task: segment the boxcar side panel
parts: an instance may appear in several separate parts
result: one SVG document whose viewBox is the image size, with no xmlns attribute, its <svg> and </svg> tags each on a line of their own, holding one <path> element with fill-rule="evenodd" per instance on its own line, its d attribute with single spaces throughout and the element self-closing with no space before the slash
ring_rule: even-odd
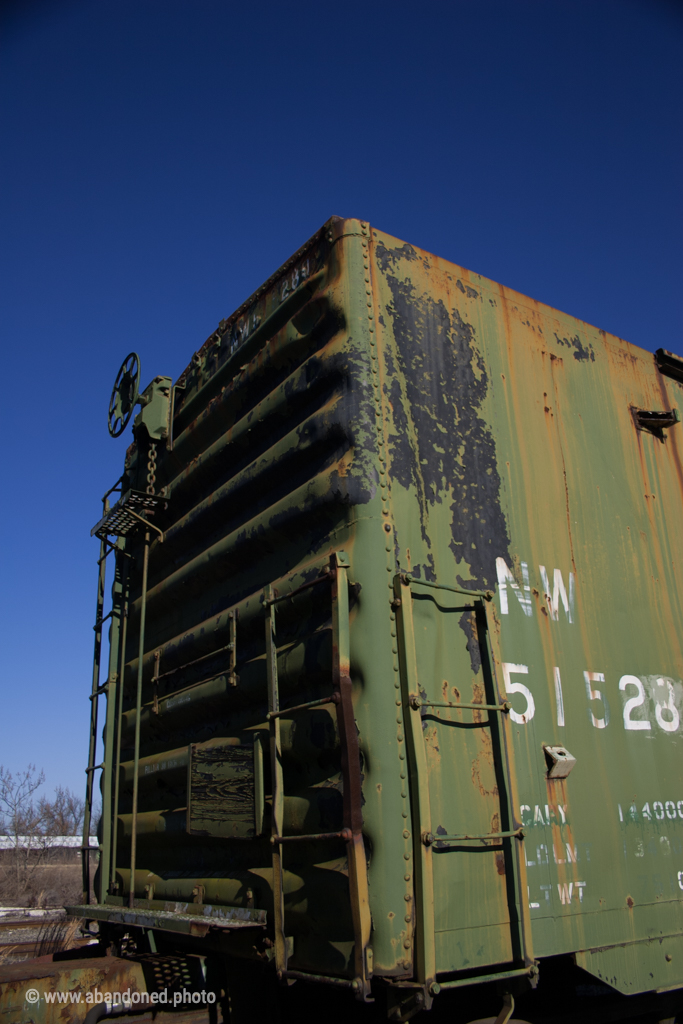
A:
<svg viewBox="0 0 683 1024">
<path fill-rule="evenodd" d="M 391 498 L 397 533 L 397 560 L 417 577 L 494 591 L 497 681 L 510 697 L 519 822 L 524 825 L 528 899 L 537 957 L 627 942 L 642 942 L 643 970 L 639 983 L 645 988 L 683 982 L 668 945 L 650 941 L 683 932 L 683 807 L 680 777 L 683 658 L 681 653 L 683 536 L 679 526 L 682 491 L 681 386 L 659 373 L 652 354 L 379 232 L 373 232 L 373 258 L 389 413 Z M 473 624 L 464 613 L 442 636 L 428 634 L 418 673 L 454 693 L 466 652 L 477 671 Z M 448 771 L 435 772 L 434 787 L 461 823 L 475 821 L 482 804 L 482 764 L 489 755 L 481 748 L 465 767 L 451 759 Z M 472 908 L 452 884 L 462 867 L 444 872 L 443 891 L 450 893 L 453 942 L 485 916 L 480 903 Z M 578 762 L 567 779 L 548 779 L 544 745 L 567 748 Z M 640 426 L 637 411 L 677 411 L 679 418 L 662 436 Z M 449 730 L 437 724 L 431 742 L 442 745 Z M 473 860 L 473 855 L 453 850 L 440 859 Z M 623 972 L 613 984 L 633 992 Z M 447 942 L 440 969 L 448 969 Z"/>
</svg>

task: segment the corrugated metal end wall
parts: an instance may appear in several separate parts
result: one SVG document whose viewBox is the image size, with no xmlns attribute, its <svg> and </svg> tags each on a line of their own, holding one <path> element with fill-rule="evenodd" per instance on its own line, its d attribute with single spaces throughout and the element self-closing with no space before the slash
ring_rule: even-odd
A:
<svg viewBox="0 0 683 1024">
<path fill-rule="evenodd" d="M 176 387 L 172 451 L 160 451 L 154 487 L 168 498 L 167 510 L 154 520 L 164 533 L 163 543 L 153 540 L 150 553 L 142 708 L 135 894 L 139 898 L 253 906 L 272 911 L 267 708 L 263 587 L 271 583 L 282 594 L 326 571 L 328 555 L 348 541 L 354 506 L 370 497 L 367 384 L 356 371 L 363 355 L 349 346 L 344 272 L 335 254 L 334 219 L 201 348 Z M 344 843 L 300 844 L 286 858 L 285 885 L 288 930 L 307 935 L 297 946 L 297 962 L 344 972 L 353 944 Z M 334 714 L 326 706 L 281 723 L 285 780 L 284 827 L 288 834 L 334 831 L 342 827 L 340 744 Z M 331 693 L 330 587 L 320 585 L 277 607 L 278 670 L 281 698 L 308 701 Z M 110 899 L 125 896 L 129 889 L 134 736 L 142 545 L 130 546 L 128 613 L 121 726 L 118 812 L 112 827 L 116 840 L 108 870 Z M 221 812 L 187 817 L 190 743 L 207 759 L 212 748 L 232 746 L 235 771 L 243 760 L 245 790 L 240 796 L 233 785 Z M 124 487 L 145 488 L 148 448 L 141 436 L 128 452 Z M 266 802 L 261 816 L 255 796 L 252 765 L 261 758 Z M 230 672 L 231 625 L 235 629 L 237 686 Z M 308 914 L 316 905 L 325 907 L 323 924 Z M 199 777 L 194 802 L 201 803 Z"/>
</svg>

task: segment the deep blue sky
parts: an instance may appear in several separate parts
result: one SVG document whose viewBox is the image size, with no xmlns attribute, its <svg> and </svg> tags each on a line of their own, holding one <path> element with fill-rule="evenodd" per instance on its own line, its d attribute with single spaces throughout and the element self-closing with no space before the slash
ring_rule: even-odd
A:
<svg viewBox="0 0 683 1024">
<path fill-rule="evenodd" d="M 97 548 L 88 531 L 99 516 L 99 497 L 119 475 L 131 430 L 114 442 L 104 423 L 111 386 L 121 360 L 133 348 L 141 354 L 144 384 L 156 373 L 177 376 L 207 335 L 332 214 L 362 217 L 398 236 L 644 346 L 683 352 L 681 302 L 682 240 L 683 5 L 663 0 L 452 0 L 444 2 L 290 0 L 285 3 L 208 0 L 5 0 L 0 18 L 2 448 L 0 762 L 17 769 L 32 761 L 46 770 L 49 785 L 84 786 Z"/>
</svg>

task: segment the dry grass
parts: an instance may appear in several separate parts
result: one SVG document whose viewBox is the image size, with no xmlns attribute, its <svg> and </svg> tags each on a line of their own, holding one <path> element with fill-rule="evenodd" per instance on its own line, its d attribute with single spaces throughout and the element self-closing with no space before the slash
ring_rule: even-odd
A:
<svg viewBox="0 0 683 1024">
<path fill-rule="evenodd" d="M 81 869 L 79 864 L 46 864 L 36 867 L 23 885 L 18 885 L 15 874 L 6 865 L 0 865 L 0 904 L 14 906 L 37 907 L 41 908 L 62 906 L 70 904 L 79 904 L 82 900 L 81 883 Z"/>
<path fill-rule="evenodd" d="M 14 953 L 18 947 L 16 945 L 10 946 L 0 950 L 0 966 L 9 963 L 14 962 Z"/>
<path fill-rule="evenodd" d="M 46 922 L 41 928 L 38 936 L 35 956 L 39 957 L 69 949 L 73 946 L 79 929 L 83 923 L 81 919 L 69 918 L 71 919 L 52 922 Z"/>
</svg>

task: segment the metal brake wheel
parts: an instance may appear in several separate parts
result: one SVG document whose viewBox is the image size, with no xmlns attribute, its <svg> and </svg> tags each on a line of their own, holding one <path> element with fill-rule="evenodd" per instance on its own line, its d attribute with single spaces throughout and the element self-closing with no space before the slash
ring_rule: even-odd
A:
<svg viewBox="0 0 683 1024">
<path fill-rule="evenodd" d="M 113 438 L 120 436 L 129 421 L 138 397 L 141 367 L 137 353 L 132 352 L 124 360 L 118 372 L 114 385 L 109 405 L 108 420 L 108 429 L 110 434 Z"/>
</svg>

